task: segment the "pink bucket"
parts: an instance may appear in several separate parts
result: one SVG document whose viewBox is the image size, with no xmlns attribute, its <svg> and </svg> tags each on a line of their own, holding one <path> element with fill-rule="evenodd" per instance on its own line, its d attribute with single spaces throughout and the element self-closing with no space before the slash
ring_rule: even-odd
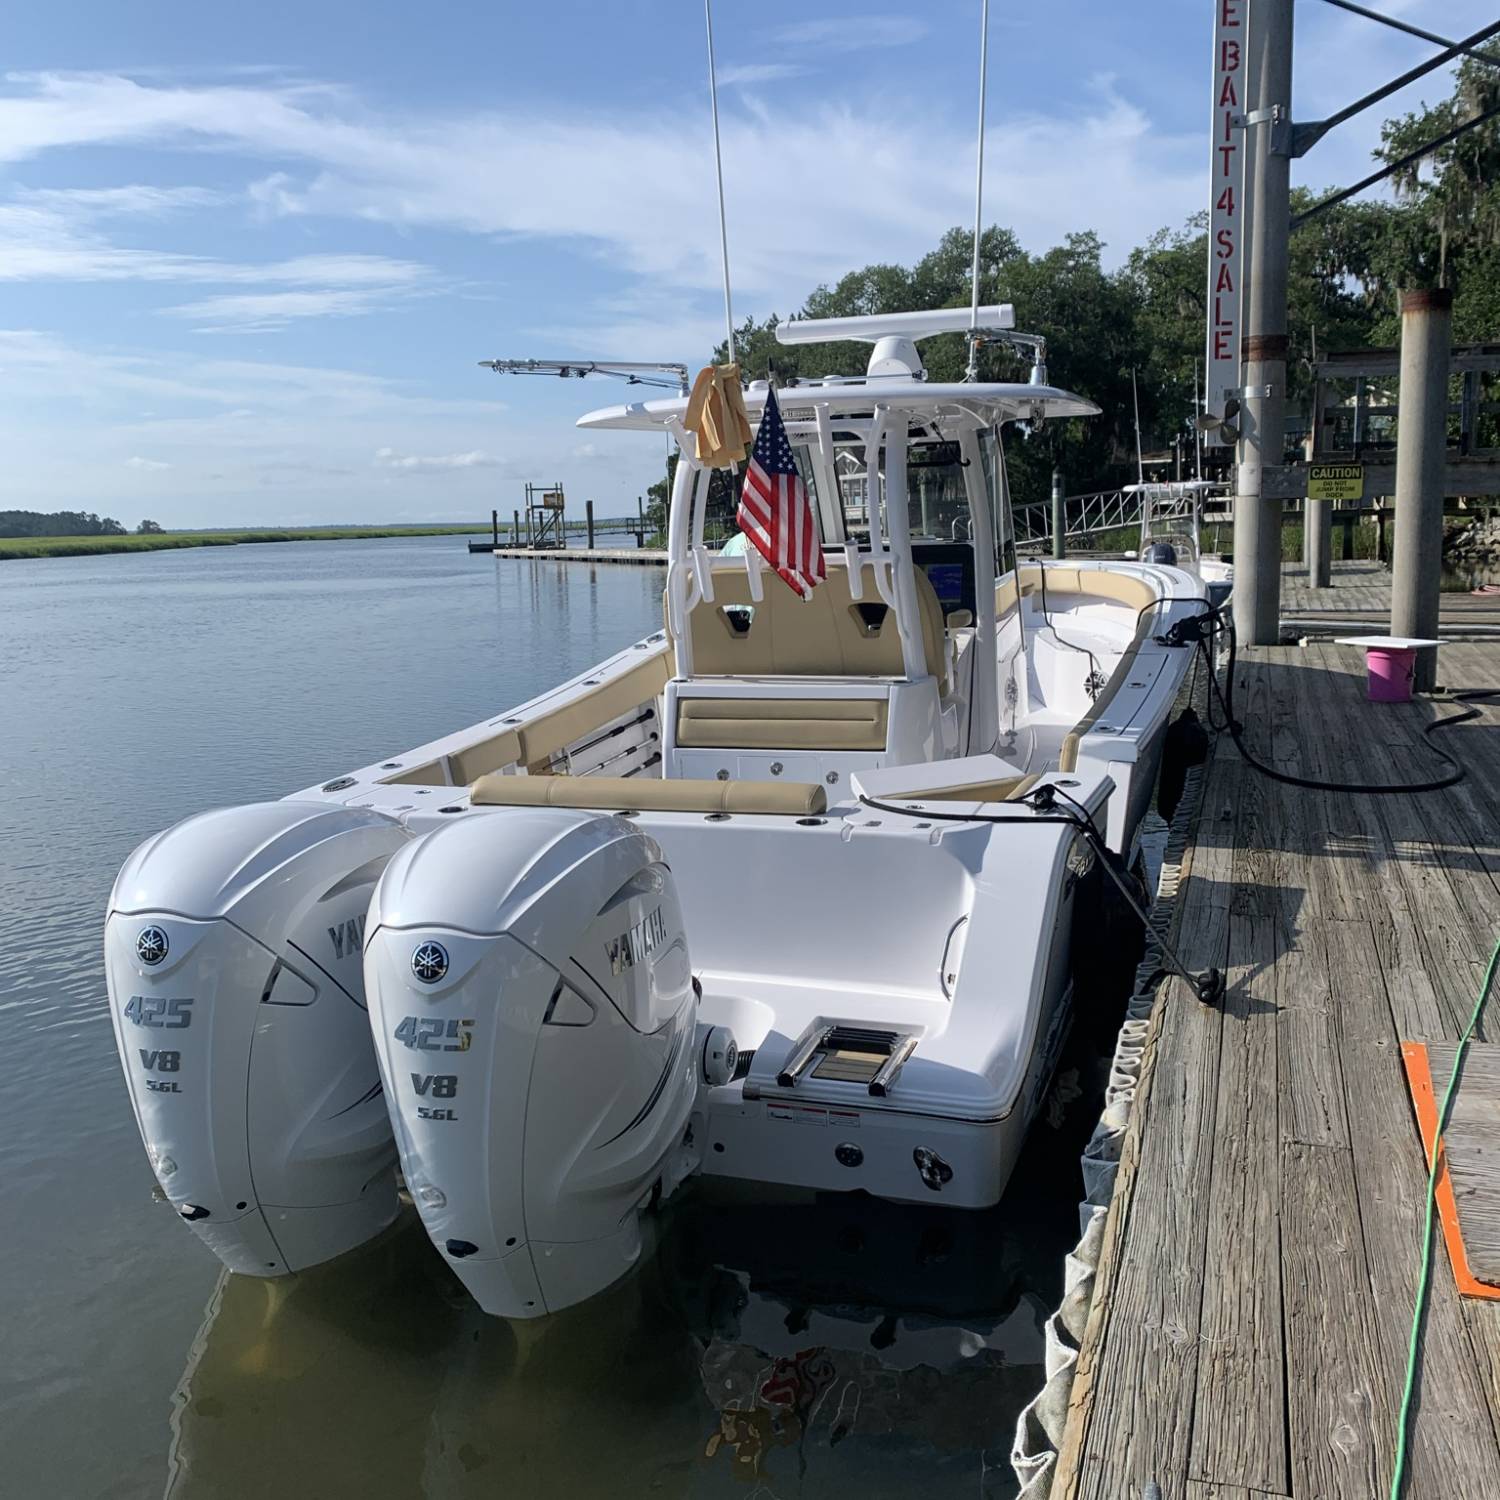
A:
<svg viewBox="0 0 1500 1500">
<path fill-rule="evenodd" d="M 1413 649 L 1372 648 L 1367 650 L 1367 696 L 1370 702 L 1410 702 L 1416 653 Z"/>
</svg>

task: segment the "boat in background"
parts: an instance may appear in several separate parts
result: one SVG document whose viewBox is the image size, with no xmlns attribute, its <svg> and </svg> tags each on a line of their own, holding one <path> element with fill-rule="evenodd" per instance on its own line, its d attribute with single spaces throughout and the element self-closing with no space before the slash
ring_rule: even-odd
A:
<svg viewBox="0 0 1500 1500">
<path fill-rule="evenodd" d="M 1217 482 L 1198 479 L 1185 481 L 1145 482 L 1125 486 L 1123 493 L 1138 495 L 1141 507 L 1140 539 L 1136 555 L 1143 559 L 1163 562 L 1182 568 L 1201 581 L 1205 602 L 1217 609 L 1229 598 L 1233 584 L 1233 564 L 1217 554 L 1204 552 L 1202 538 L 1204 510 L 1209 498 L 1224 498 L 1226 486 Z M 1166 548 L 1164 552 L 1153 553 L 1152 548 Z"/>
<path fill-rule="evenodd" d="M 866 377 L 800 381 L 780 392 L 781 413 L 822 541 L 828 576 L 804 601 L 752 549 L 726 558 L 704 544 L 711 469 L 697 461 L 683 397 L 613 406 L 580 419 L 586 430 L 652 430 L 677 438 L 663 628 L 531 701 L 270 803 L 204 813 L 150 840 L 128 860 L 111 897 L 105 942 L 112 1016 L 136 1115 L 164 1195 L 231 1270 L 273 1277 L 328 1259 L 376 1234 L 395 1212 L 395 1158 L 434 1246 L 487 1312 L 527 1319 L 579 1303 L 618 1280 L 641 1255 L 641 1218 L 692 1174 L 978 1210 L 999 1201 L 1072 1019 L 1076 967 L 1104 941 L 1103 866 L 1130 862 L 1194 639 L 1204 585 L 1188 568 L 1149 559 L 1015 563 L 1003 443 L 1004 429 L 1095 414 L 1093 403 L 1046 383 L 1043 346 L 1004 307 L 782 325 L 783 341 L 862 340 L 873 346 Z M 1034 351 L 1031 381 L 929 383 L 915 344 L 933 333 L 975 329 Z M 752 383 L 742 399 L 753 422 L 767 409 L 768 387 Z"/>
</svg>

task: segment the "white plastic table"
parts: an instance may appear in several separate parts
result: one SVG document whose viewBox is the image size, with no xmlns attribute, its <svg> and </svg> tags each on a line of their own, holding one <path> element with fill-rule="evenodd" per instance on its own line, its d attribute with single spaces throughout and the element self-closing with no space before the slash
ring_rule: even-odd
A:
<svg viewBox="0 0 1500 1500">
<path fill-rule="evenodd" d="M 1417 651 L 1424 648 L 1441 646 L 1441 640 L 1387 636 L 1335 637 L 1335 643 L 1356 646 L 1366 650 L 1367 672 L 1367 698 L 1375 702 L 1405 702 L 1410 700 Z"/>
</svg>

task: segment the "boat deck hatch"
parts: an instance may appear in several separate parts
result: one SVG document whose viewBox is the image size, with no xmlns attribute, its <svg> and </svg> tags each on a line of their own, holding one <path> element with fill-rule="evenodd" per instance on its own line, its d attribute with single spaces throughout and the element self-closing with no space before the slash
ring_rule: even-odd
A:
<svg viewBox="0 0 1500 1500">
<path fill-rule="evenodd" d="M 883 1097 L 916 1047 L 917 1037 L 902 1031 L 858 1027 L 844 1024 L 813 1025 L 798 1039 L 776 1079 L 781 1087 L 793 1087 L 804 1074 L 822 1081 L 864 1084 L 871 1096 Z"/>
</svg>

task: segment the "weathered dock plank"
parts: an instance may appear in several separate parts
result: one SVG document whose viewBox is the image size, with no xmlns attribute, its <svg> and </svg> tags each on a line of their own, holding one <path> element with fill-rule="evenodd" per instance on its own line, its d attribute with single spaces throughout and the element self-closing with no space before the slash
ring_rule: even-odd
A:
<svg viewBox="0 0 1500 1500">
<path fill-rule="evenodd" d="M 1276 1026 L 1265 1021 L 1275 1013 L 1276 926 L 1268 913 L 1234 914 L 1231 919 L 1227 989 L 1221 1030 L 1211 1178 L 1204 1213 L 1208 1226 L 1190 1475 L 1196 1478 L 1226 1480 L 1273 1492 L 1286 1488 L 1287 1462 L 1280 1266 L 1275 1252 L 1279 1239 L 1280 1151 L 1276 1089 L 1267 1085 L 1277 1077 Z M 1237 1274 L 1224 1276 L 1216 1268 L 1235 1264 Z"/>
<path fill-rule="evenodd" d="M 1469 1268 L 1477 1279 L 1500 1286 L 1500 1045 L 1475 1043 L 1467 1049 L 1443 1136 L 1445 1153 Z M 1441 1101 L 1457 1055 L 1457 1044 L 1429 1045 L 1428 1058 L 1435 1095 Z"/>
<path fill-rule="evenodd" d="M 1371 1500 L 1383 1491 L 1382 1477 L 1389 1474 L 1395 1408 L 1391 1375 L 1375 1333 L 1351 1153 L 1348 1149 L 1292 1142 L 1285 1147 L 1282 1160 L 1282 1266 L 1286 1304 L 1287 1410 L 1292 1478 L 1289 1494 L 1328 1500 Z"/>
<path fill-rule="evenodd" d="M 1053 1500 L 1136 1500 L 1153 1479 L 1167 1500 L 1360 1500 L 1386 1492 L 1419 1268 L 1426 1171 L 1400 1064 L 1399 1041 L 1456 1042 L 1500 922 L 1500 709 L 1486 708 L 1480 724 L 1446 731 L 1444 743 L 1475 769 L 1460 789 L 1382 797 L 1295 788 L 1261 779 L 1223 739 L 1212 760 L 1177 917 L 1190 964 L 1220 955 L 1231 964 L 1231 991 L 1217 1020 L 1178 985 L 1164 989 L 1132 1130 L 1132 1164 L 1109 1215 L 1114 1241 L 1089 1323 Z M 1235 699 L 1252 751 L 1288 773 L 1360 784 L 1431 777 L 1439 763 L 1424 749 L 1420 732 L 1442 705 L 1368 705 L 1360 651 L 1318 643 L 1241 653 Z M 1406 1500 L 1500 1495 L 1500 1303 L 1462 1300 L 1439 1253 L 1424 1321 Z M 1455 685 L 1500 683 L 1500 642 L 1445 645 L 1442 676 Z M 1500 1177 L 1500 1140 L 1474 1169 Z M 1494 1110 L 1476 1108 L 1500 1136 L 1500 1081 Z"/>
</svg>

